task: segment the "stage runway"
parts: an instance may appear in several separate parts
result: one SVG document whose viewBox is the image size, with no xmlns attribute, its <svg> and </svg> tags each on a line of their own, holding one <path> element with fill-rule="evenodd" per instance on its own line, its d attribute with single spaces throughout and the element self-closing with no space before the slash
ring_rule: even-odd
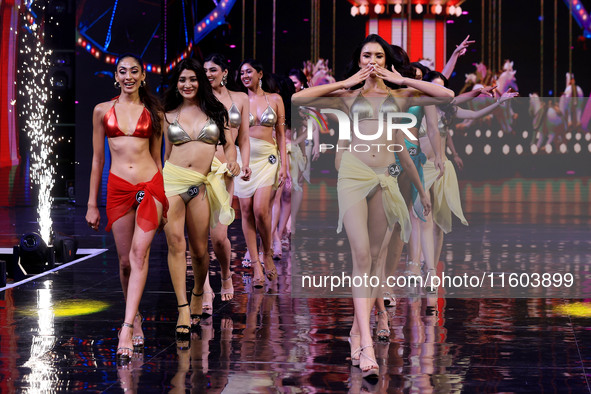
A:
<svg viewBox="0 0 591 394">
<path fill-rule="evenodd" d="M 164 234 L 156 235 L 151 251 L 149 276 L 139 310 L 144 315 L 145 352 L 135 354 L 131 364 L 121 367 L 115 363 L 118 330 L 122 322 L 124 303 L 118 276 L 118 263 L 112 234 L 91 232 L 84 220 L 85 208 L 63 204 L 54 209 L 54 228 L 76 236 L 82 248 L 109 249 L 94 257 L 0 293 L 0 391 L 45 393 L 78 391 L 83 392 L 193 393 L 212 392 L 238 393 L 385 392 L 532 392 L 590 392 L 591 344 L 591 303 L 569 298 L 478 298 L 398 299 L 396 306 L 388 309 L 391 328 L 390 342 L 375 342 L 375 351 L 380 368 L 379 381 L 364 380 L 359 369 L 350 365 L 347 339 L 354 312 L 350 298 L 292 298 L 292 262 L 286 249 L 278 265 L 279 279 L 259 290 L 251 287 L 249 270 L 239 266 L 245 247 L 238 219 L 230 226 L 229 235 L 232 242 L 235 296 L 231 302 L 222 302 L 219 295 L 220 283 L 218 263 L 212 259 L 211 271 L 212 285 L 216 293 L 213 316 L 202 321 L 200 330 L 192 334 L 190 350 L 178 350 L 174 338 L 177 308 L 166 260 L 167 250 Z M 454 231 L 446 237 L 440 266 L 464 262 L 468 253 L 476 260 L 489 253 L 507 261 L 519 254 L 524 261 L 535 258 L 579 272 L 588 271 L 591 254 L 589 235 L 591 217 L 586 197 L 564 209 L 552 202 L 517 203 L 485 202 L 472 185 L 473 197 L 465 205 L 469 228 L 454 222 Z M 23 233 L 36 226 L 36 207 L 0 208 L 0 248 L 12 247 Z M 302 209 L 302 237 L 306 237 L 306 226 L 312 226 L 320 206 L 312 186 L 306 186 L 310 198 Z M 336 228 L 336 223 L 326 223 L 327 228 Z"/>
</svg>

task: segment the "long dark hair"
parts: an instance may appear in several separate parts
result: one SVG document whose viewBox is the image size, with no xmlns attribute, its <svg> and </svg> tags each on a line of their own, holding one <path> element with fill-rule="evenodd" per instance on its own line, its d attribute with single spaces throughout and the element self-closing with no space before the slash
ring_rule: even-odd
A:
<svg viewBox="0 0 591 394">
<path fill-rule="evenodd" d="M 236 83 L 241 86 L 240 90 L 247 93 L 247 88 L 245 87 L 240 79 L 240 73 L 243 65 L 248 64 L 258 72 L 263 72 L 263 75 L 261 79 L 262 83 L 262 87 L 263 91 L 268 92 L 275 92 L 270 85 L 267 77 L 264 71 L 261 63 L 255 59 L 245 59 L 240 65 Z"/>
<path fill-rule="evenodd" d="M 360 43 L 353 53 L 351 60 L 345 72 L 345 79 L 348 78 L 356 73 L 360 70 L 359 64 L 362 48 L 369 43 L 378 43 L 382 48 L 384 50 L 386 61 L 384 68 L 391 70 L 392 64 L 397 70 L 401 67 L 401 63 L 394 56 L 391 46 L 381 37 L 375 34 L 370 34 Z M 387 81 L 383 82 L 390 88 L 396 89 L 400 87 Z M 363 86 L 364 82 L 362 82 L 350 88 L 352 91 Z"/>
<path fill-rule="evenodd" d="M 227 79 L 226 88 L 233 91 L 237 91 L 236 83 L 235 83 L 234 79 L 231 74 L 228 64 L 227 58 L 223 55 L 218 53 L 212 53 L 205 57 L 203 61 L 204 64 L 209 61 L 213 62 L 217 65 L 224 71 L 228 70 L 228 75 Z"/>
<path fill-rule="evenodd" d="M 138 89 L 139 96 L 141 101 L 150 113 L 153 135 L 158 138 L 160 137 L 162 132 L 161 125 L 162 107 L 158 98 L 151 93 L 147 84 L 147 81 L 144 80 L 145 84 Z M 145 71 L 143 62 L 140 57 L 130 53 L 126 53 L 119 57 L 116 63 L 116 70 L 122 60 L 126 58 L 132 58 L 139 64 L 143 73 Z"/>
<path fill-rule="evenodd" d="M 195 99 L 196 103 L 206 116 L 214 121 L 221 132 L 219 140 L 222 145 L 226 144 L 225 134 L 224 131 L 228 122 L 228 114 L 225 107 L 215 96 L 212 89 L 203 67 L 197 60 L 190 58 L 186 58 L 177 64 L 173 71 L 169 85 L 164 97 L 164 109 L 167 113 L 177 108 L 183 103 L 183 98 L 177 91 L 177 86 L 180 75 L 184 70 L 190 70 L 195 72 L 198 83 L 197 93 Z"/>
<path fill-rule="evenodd" d="M 427 75 L 427 73 L 431 71 L 428 67 L 419 62 L 412 62 L 411 65 L 413 67 L 420 70 L 422 74 L 423 78 Z M 413 76 L 413 78 L 416 78 L 416 72 Z"/>
<path fill-rule="evenodd" d="M 443 113 L 442 121 L 445 127 L 450 127 L 457 111 L 457 106 L 450 104 L 445 104 L 437 106 Z M 449 86 L 448 79 L 444 75 L 437 71 L 428 71 L 424 76 L 422 80 L 430 82 L 438 78 L 444 82 L 444 88 Z"/>
<path fill-rule="evenodd" d="M 416 77 L 416 73 L 410 62 L 409 56 L 405 50 L 401 47 L 397 45 L 390 45 L 394 56 L 394 66 L 401 75 L 405 77 L 414 79 Z"/>
<path fill-rule="evenodd" d="M 277 74 L 270 74 L 269 82 L 273 81 L 276 88 L 275 92 L 280 95 L 282 100 L 284 104 L 285 116 L 285 122 L 287 128 L 291 128 L 291 98 L 295 91 L 295 87 L 292 80 L 288 77 Z"/>
<path fill-rule="evenodd" d="M 308 81 L 304 73 L 301 69 L 293 68 L 289 71 L 288 76 L 294 76 L 299 80 L 302 85 L 302 88 L 307 88 L 308 86 Z"/>
</svg>

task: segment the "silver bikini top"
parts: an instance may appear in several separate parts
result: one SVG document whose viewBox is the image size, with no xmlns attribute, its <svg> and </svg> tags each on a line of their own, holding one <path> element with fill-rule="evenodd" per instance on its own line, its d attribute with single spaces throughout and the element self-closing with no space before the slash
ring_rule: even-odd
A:
<svg viewBox="0 0 591 394">
<path fill-rule="evenodd" d="M 249 113 L 249 126 L 254 126 L 258 125 L 268 127 L 273 127 L 277 122 L 278 117 L 276 113 L 270 105 L 266 93 L 264 93 L 265 98 L 267 103 L 267 107 L 261 116 L 258 124 L 257 125 L 255 116 L 251 113 Z"/>
<path fill-rule="evenodd" d="M 228 109 L 229 121 L 229 126 L 232 128 L 239 128 L 239 127 L 241 123 L 241 113 L 233 101 L 229 91 L 228 92 L 228 96 L 229 94 L 231 101 L 232 99 L 232 104 L 229 110 Z"/>
<path fill-rule="evenodd" d="M 168 126 L 167 133 L 169 141 L 174 145 L 178 145 L 193 141 L 200 141 L 209 144 L 217 145 L 220 135 L 220 131 L 216 124 L 212 119 L 208 119 L 196 139 L 192 139 L 186 131 L 182 127 L 178 121 L 181 112 L 179 109 L 176 119 Z"/>
<path fill-rule="evenodd" d="M 354 101 L 350 108 L 351 118 L 356 112 L 358 115 L 358 120 L 376 119 L 377 121 L 378 117 L 374 113 L 373 107 L 368 99 L 360 92 Z M 388 95 L 381 105 L 379 111 L 384 113 L 393 112 L 400 112 L 394 98 L 391 94 L 390 88 L 388 90 Z"/>
</svg>

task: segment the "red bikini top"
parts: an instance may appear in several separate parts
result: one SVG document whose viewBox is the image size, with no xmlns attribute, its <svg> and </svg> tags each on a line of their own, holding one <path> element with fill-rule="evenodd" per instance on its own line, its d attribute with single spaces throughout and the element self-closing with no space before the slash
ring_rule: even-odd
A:
<svg viewBox="0 0 591 394">
<path fill-rule="evenodd" d="M 110 138 L 122 136 L 126 136 L 142 138 L 150 138 L 152 134 L 152 123 L 149 111 L 144 107 L 133 133 L 131 134 L 127 134 L 121 131 L 118 124 L 115 108 L 116 100 L 110 110 L 106 113 L 103 121 L 106 135 Z"/>
</svg>

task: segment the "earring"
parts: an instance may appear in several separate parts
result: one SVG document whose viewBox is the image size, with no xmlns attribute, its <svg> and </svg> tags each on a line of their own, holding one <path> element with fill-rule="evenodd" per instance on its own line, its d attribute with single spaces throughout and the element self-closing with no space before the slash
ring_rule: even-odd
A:
<svg viewBox="0 0 591 394">
<path fill-rule="evenodd" d="M 140 87 L 145 87 L 146 85 L 146 81 L 144 80 L 142 80 L 140 84 Z"/>
<path fill-rule="evenodd" d="M 263 89 L 262 88 L 262 81 L 263 80 L 259 79 L 258 84 L 259 88 Z"/>
<path fill-rule="evenodd" d="M 227 83 L 227 75 L 224 75 L 220 84 L 222 87 L 226 85 Z"/>
<path fill-rule="evenodd" d="M 120 84 L 118 81 L 116 81 L 113 83 L 114 87 L 114 88 L 119 89 L 121 85 Z"/>
</svg>

